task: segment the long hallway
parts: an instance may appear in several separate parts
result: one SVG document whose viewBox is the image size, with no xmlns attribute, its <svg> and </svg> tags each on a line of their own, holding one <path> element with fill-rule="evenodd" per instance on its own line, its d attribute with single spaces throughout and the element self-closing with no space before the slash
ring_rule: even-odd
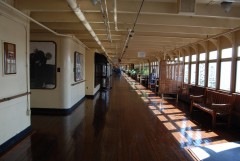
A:
<svg viewBox="0 0 240 161">
<path fill-rule="evenodd" d="M 17 145 L 0 158 L 1 161 L 93 161 L 181 161 L 192 160 L 187 154 L 184 148 L 188 145 L 200 144 L 209 142 L 217 138 L 217 142 L 222 142 L 220 138 L 216 136 L 213 132 L 207 133 L 198 129 L 194 124 L 185 118 L 183 120 L 187 122 L 184 128 L 180 123 L 185 114 L 180 111 L 172 105 L 166 103 L 164 109 L 173 109 L 170 113 L 164 112 L 172 115 L 167 118 L 172 118 L 180 128 L 178 129 L 172 125 L 170 121 L 166 121 L 167 116 L 160 115 L 161 110 L 156 109 L 160 100 L 153 96 L 154 101 L 150 103 L 143 97 L 139 97 L 140 93 L 135 91 L 129 84 L 123 76 L 113 76 L 112 90 L 108 91 L 99 92 L 97 96 L 93 99 L 85 99 L 81 105 L 77 108 L 68 116 L 54 116 L 32 115 L 32 122 L 33 132 Z M 197 140 L 187 137 L 187 139 L 181 138 L 181 134 L 190 132 L 194 127 L 197 133 L 195 137 L 200 136 Z M 174 112 L 177 115 L 173 119 Z M 162 107 L 165 103 L 161 103 Z M 185 144 L 188 140 L 189 144 Z"/>
</svg>

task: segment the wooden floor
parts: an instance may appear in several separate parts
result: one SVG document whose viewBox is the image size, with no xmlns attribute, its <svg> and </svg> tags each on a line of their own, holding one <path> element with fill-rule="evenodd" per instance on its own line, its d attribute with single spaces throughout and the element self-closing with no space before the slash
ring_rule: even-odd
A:
<svg viewBox="0 0 240 161">
<path fill-rule="evenodd" d="M 0 157 L 0 161 L 183 161 L 192 160 L 191 156 L 186 152 L 186 148 L 190 146 L 219 143 L 231 141 L 236 141 L 239 139 L 238 135 L 226 129 L 213 131 L 204 130 L 198 125 L 189 119 L 185 112 L 187 107 L 180 103 L 176 104 L 174 99 L 170 103 L 155 96 L 151 92 L 127 77 L 119 76 L 113 76 L 112 90 L 101 92 L 93 99 L 87 99 L 71 114 L 67 116 L 40 116 L 36 115 L 32 116 L 33 133 L 27 137 L 13 148 Z"/>
</svg>

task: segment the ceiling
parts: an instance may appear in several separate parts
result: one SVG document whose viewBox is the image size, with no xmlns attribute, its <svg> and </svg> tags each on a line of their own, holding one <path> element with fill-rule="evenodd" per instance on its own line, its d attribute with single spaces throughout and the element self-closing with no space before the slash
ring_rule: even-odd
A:
<svg viewBox="0 0 240 161">
<path fill-rule="evenodd" d="M 227 12 L 220 6 L 221 0 L 143 0 L 109 0 L 76 0 L 80 8 L 105 50 L 108 57 L 115 63 L 121 62 L 122 64 L 143 62 L 149 59 L 152 60 L 163 56 L 164 53 L 168 53 L 178 48 L 198 41 L 217 34 L 222 33 L 240 26 L 240 3 L 235 0 L 230 11 Z M 15 7 L 22 11 L 30 11 L 30 16 L 34 19 L 51 29 L 61 34 L 73 34 L 90 49 L 97 50 L 103 52 L 101 48 L 88 31 L 69 6 L 67 0 L 15 0 Z M 36 24 L 31 22 L 31 33 L 42 33 L 49 32 Z M 138 52 L 145 52 L 146 57 L 140 58 L 138 57 Z M 137 19 L 137 16 L 142 3 L 142 8 Z M 129 32 L 133 37 L 129 37 Z M 97 4 L 92 3 L 97 1 Z M 114 11 L 114 4 L 116 7 Z M 101 13 L 101 6 L 103 10 Z M 105 1 L 107 5 L 105 7 Z"/>
</svg>

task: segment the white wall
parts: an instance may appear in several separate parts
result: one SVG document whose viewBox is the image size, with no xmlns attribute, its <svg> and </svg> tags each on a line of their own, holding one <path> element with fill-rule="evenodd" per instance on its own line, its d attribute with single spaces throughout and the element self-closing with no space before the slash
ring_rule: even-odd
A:
<svg viewBox="0 0 240 161">
<path fill-rule="evenodd" d="M 29 22 L 15 14 L 7 9 L 0 5 L 0 51 L 0 58 L 1 62 L 0 69 L 0 99 L 6 98 L 28 92 L 29 90 L 29 72 L 27 64 L 28 64 L 28 59 L 29 31 Z M 8 140 L 18 134 L 25 129 L 30 126 L 30 117 L 28 112 L 29 106 L 29 96 L 23 96 L 18 98 L 7 101 L 0 103 L 0 145 Z M 16 61 L 17 69 L 16 74 L 12 74 L 8 75 L 4 74 L 4 55 L 3 42 L 7 42 L 11 43 L 16 44 Z"/>
<path fill-rule="evenodd" d="M 39 108 L 62 109 L 67 109 L 71 108 L 71 107 L 85 96 L 85 82 L 82 82 L 76 85 L 72 86 L 72 84 L 76 83 L 74 80 L 74 74 L 73 70 L 74 66 L 74 52 L 76 51 L 82 54 L 84 59 L 85 55 L 85 49 L 82 45 L 71 38 L 65 37 L 60 37 L 49 33 L 49 34 L 31 34 L 31 40 L 38 41 L 53 41 L 57 44 L 56 55 L 56 62 L 57 68 L 60 68 L 60 72 L 57 72 L 56 83 L 56 88 L 52 89 L 31 89 L 32 94 L 31 95 L 31 108 Z M 84 78 L 85 81 L 85 75 Z"/>
</svg>

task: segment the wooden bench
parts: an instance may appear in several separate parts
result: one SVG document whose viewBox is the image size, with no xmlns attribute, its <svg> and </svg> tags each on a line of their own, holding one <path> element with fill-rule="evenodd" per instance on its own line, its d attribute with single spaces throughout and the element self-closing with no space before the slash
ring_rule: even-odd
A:
<svg viewBox="0 0 240 161">
<path fill-rule="evenodd" d="M 233 105 L 234 100 L 234 96 L 230 94 L 224 93 L 219 92 L 207 89 L 206 90 L 204 95 L 193 96 L 195 95 L 190 95 L 191 103 L 190 110 L 190 114 L 192 114 L 193 108 L 197 108 L 205 112 L 209 113 L 212 117 L 212 128 L 214 128 L 216 124 L 216 116 L 219 115 L 223 115 L 228 117 L 228 122 L 227 120 L 228 127 L 230 126 L 231 116 Z"/>
</svg>

